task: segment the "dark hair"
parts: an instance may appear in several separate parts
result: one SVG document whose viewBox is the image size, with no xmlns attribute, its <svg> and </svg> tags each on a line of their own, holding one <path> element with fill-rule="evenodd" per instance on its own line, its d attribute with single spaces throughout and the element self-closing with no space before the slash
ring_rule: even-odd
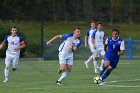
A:
<svg viewBox="0 0 140 93">
<path fill-rule="evenodd" d="M 102 26 L 102 23 L 100 22 L 98 22 L 97 25 L 101 24 Z"/>
<path fill-rule="evenodd" d="M 81 28 L 79 27 L 75 27 L 74 30 L 79 29 L 77 30 L 81 30 Z"/>
<path fill-rule="evenodd" d="M 10 30 L 11 29 L 14 28 L 18 28 L 15 26 L 11 26 Z"/>
<path fill-rule="evenodd" d="M 119 35 L 120 31 L 119 30 L 115 28 L 115 29 L 112 30 L 112 32 L 117 32 Z"/>
<path fill-rule="evenodd" d="M 91 23 L 95 23 L 95 21 L 91 21 Z"/>
</svg>

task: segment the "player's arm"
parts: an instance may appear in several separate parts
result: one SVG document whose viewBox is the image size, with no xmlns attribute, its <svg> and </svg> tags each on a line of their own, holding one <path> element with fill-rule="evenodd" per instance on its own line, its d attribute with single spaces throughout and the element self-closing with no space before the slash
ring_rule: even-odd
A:
<svg viewBox="0 0 140 93">
<path fill-rule="evenodd" d="M 5 44 L 3 41 L 0 45 L 0 51 L 2 49 Z"/>
<path fill-rule="evenodd" d="M 123 55 L 125 50 L 125 46 L 124 41 L 122 41 L 120 47 L 120 52 L 119 50 L 118 55 Z"/>
<path fill-rule="evenodd" d="M 82 43 L 82 40 L 80 38 L 79 41 L 77 44 L 73 43 L 71 45 L 71 50 L 72 52 L 76 52 L 79 47 Z"/>
<path fill-rule="evenodd" d="M 88 38 L 88 36 L 85 36 L 85 46 L 87 49 L 88 46 L 88 42 L 87 44 Z"/>
<path fill-rule="evenodd" d="M 108 38 L 107 38 L 104 43 L 104 51 L 107 51 L 108 42 Z"/>
<path fill-rule="evenodd" d="M 52 41 L 62 38 L 62 35 L 57 35 L 55 36 L 47 42 L 47 45 L 50 45 Z"/>
<path fill-rule="evenodd" d="M 72 42 L 71 47 L 72 52 L 76 52 L 77 48 L 76 49 L 74 42 L 73 44 Z"/>
<path fill-rule="evenodd" d="M 17 51 L 24 48 L 25 47 L 25 43 L 26 42 L 22 41 L 21 40 L 20 45 L 19 47 L 14 49 L 16 51 Z"/>
<path fill-rule="evenodd" d="M 92 41 L 91 41 L 93 45 L 93 48 L 96 49 L 95 43 L 95 39 L 93 38 L 92 37 Z"/>
</svg>

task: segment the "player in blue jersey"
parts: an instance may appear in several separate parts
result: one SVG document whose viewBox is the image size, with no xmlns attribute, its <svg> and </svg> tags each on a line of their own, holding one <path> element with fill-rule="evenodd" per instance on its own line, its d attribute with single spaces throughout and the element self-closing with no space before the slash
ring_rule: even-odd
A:
<svg viewBox="0 0 140 93">
<path fill-rule="evenodd" d="M 60 38 L 61 38 L 65 41 L 60 45 L 59 50 L 59 56 L 58 54 L 59 58 L 59 61 L 60 67 L 58 71 L 59 71 L 59 75 L 62 71 L 63 72 L 59 79 L 56 81 L 56 85 L 57 84 L 61 85 L 61 81 L 68 75 L 72 68 L 73 62 L 73 53 L 76 52 L 77 48 L 78 49 L 82 42 L 80 38 L 80 34 L 81 30 L 79 27 L 77 27 L 74 29 L 74 33 L 73 34 L 69 34 L 57 35 L 47 42 L 47 45 L 50 45 L 52 41 L 56 40 Z"/>
<path fill-rule="evenodd" d="M 91 61 L 95 62 L 94 61 L 94 55 L 93 55 L 95 51 L 94 47 L 93 49 L 92 39 L 91 35 L 92 35 L 94 31 L 96 31 L 95 25 L 96 26 L 94 21 L 91 21 L 90 26 L 90 28 L 86 31 L 85 38 L 85 47 L 88 48 L 88 46 L 92 54 L 88 59 L 89 60 L 85 61 L 86 68 L 90 67 L 88 65 L 88 63 Z M 93 62 L 93 64 L 94 64 L 94 63 Z"/>
<path fill-rule="evenodd" d="M 104 85 L 104 80 L 109 76 L 113 69 L 115 69 L 119 61 L 120 55 L 122 55 L 124 53 L 125 47 L 124 41 L 119 37 L 119 30 L 117 29 L 113 29 L 112 33 L 112 37 L 108 38 L 107 39 L 105 43 L 105 52 L 106 50 L 105 57 L 105 61 L 103 66 L 103 70 L 101 71 L 100 72 L 101 79 L 102 83 L 101 81 L 100 85 Z"/>
<path fill-rule="evenodd" d="M 5 73 L 5 80 L 2 82 L 7 82 L 8 81 L 8 77 L 9 73 L 10 65 L 12 65 L 12 71 L 16 71 L 17 66 L 19 62 L 20 52 L 21 49 L 25 47 L 25 45 L 24 40 L 21 36 L 17 35 L 17 29 L 14 25 L 12 28 L 11 26 L 11 35 L 7 35 L 2 43 L 1 42 L 0 49 L 2 49 L 5 44 L 8 43 L 8 47 L 6 51 L 5 66 L 4 75 Z"/>
</svg>

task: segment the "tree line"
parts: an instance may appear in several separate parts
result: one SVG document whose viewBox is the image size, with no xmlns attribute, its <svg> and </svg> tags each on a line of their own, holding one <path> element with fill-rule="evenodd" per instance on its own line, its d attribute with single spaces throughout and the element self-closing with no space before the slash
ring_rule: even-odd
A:
<svg viewBox="0 0 140 93">
<path fill-rule="evenodd" d="M 139 7 L 140 1 L 140 0 L 0 0 L 0 19 L 5 20 L 20 20 L 37 21 L 41 20 L 50 21 L 81 21 L 85 20 L 88 21 L 93 19 L 94 20 L 108 22 L 112 23 L 115 22 L 128 22 L 131 24 L 133 24 L 133 22 L 139 22 L 140 20 L 139 16 L 140 14 L 139 9 L 140 11 L 140 5 Z"/>
</svg>

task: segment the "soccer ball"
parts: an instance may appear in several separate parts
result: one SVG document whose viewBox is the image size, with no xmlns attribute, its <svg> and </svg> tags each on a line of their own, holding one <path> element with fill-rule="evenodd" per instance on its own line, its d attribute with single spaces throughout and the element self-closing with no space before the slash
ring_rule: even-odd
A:
<svg viewBox="0 0 140 93">
<path fill-rule="evenodd" d="M 101 82 L 100 76 L 95 76 L 93 79 L 93 80 L 95 84 L 100 84 Z"/>
</svg>

